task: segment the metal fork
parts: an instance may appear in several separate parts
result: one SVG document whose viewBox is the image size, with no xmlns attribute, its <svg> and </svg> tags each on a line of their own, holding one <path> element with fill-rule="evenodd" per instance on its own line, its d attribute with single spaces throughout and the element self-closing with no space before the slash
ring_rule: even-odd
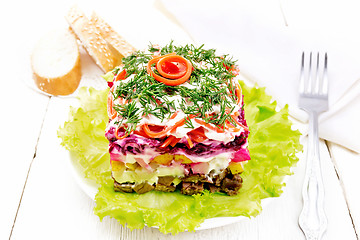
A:
<svg viewBox="0 0 360 240">
<path fill-rule="evenodd" d="M 309 64 L 305 66 L 305 53 L 303 51 L 301 64 L 300 83 L 299 107 L 308 112 L 309 116 L 309 123 L 308 146 L 306 171 L 303 188 L 303 208 L 299 218 L 299 224 L 307 239 L 310 240 L 321 239 L 323 234 L 326 230 L 327 226 L 327 220 L 324 209 L 324 189 L 321 171 L 321 166 L 319 152 L 318 121 L 318 114 L 327 110 L 328 110 L 328 89 L 327 66 L 327 54 L 326 52 L 322 58 L 318 52 L 315 57 L 311 52 L 310 57 Z M 320 59 L 322 63 L 320 65 Z"/>
</svg>

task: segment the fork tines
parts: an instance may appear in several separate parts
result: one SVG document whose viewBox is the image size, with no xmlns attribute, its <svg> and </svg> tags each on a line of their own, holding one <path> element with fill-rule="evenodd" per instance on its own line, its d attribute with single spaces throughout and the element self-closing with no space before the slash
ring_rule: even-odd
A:
<svg viewBox="0 0 360 240">
<path fill-rule="evenodd" d="M 327 67 L 327 53 L 318 53 L 314 54 L 311 52 L 307 55 L 304 51 L 302 54 L 301 70 L 300 81 L 300 93 L 304 94 L 321 95 L 327 95 L 328 90 Z M 305 64 L 306 61 L 310 64 Z"/>
</svg>

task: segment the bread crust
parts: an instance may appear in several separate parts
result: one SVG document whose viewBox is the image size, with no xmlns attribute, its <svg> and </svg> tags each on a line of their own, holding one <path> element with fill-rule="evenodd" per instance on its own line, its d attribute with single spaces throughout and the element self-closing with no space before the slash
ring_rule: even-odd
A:
<svg viewBox="0 0 360 240">
<path fill-rule="evenodd" d="M 122 57 L 126 57 L 130 55 L 137 50 L 130 44 L 120 35 L 106 22 L 94 12 L 93 12 L 90 19 L 90 23 L 98 30 L 101 35 L 107 42 L 110 45 L 114 48 L 114 50 L 118 52 Z"/>
<path fill-rule="evenodd" d="M 74 32 L 77 36 L 88 53 L 94 60 L 97 65 L 105 72 L 107 72 L 111 70 L 115 67 L 120 64 L 121 60 L 113 53 L 105 40 L 100 34 L 96 27 L 91 23 L 81 10 L 80 10 L 74 5 L 69 11 L 65 18 Z"/>
<path fill-rule="evenodd" d="M 58 77 L 52 78 L 41 76 L 35 71 L 33 66 L 33 77 L 36 84 L 39 89 L 43 91 L 52 95 L 68 95 L 74 92 L 78 88 L 81 78 L 81 72 L 80 53 L 78 56 L 74 65 L 73 68 L 64 75 Z"/>
<path fill-rule="evenodd" d="M 76 38 L 68 29 L 64 31 L 60 30 L 54 30 L 45 35 L 38 43 L 34 49 L 31 56 L 31 65 L 34 81 L 38 88 L 44 92 L 53 95 L 68 95 L 74 92 L 78 88 L 81 78 L 81 64 L 79 48 Z M 61 71 L 55 71 L 51 65 L 55 65 L 60 67 Z M 49 46 L 60 46 L 60 48 L 49 48 Z M 65 55 L 63 51 L 68 52 Z"/>
</svg>

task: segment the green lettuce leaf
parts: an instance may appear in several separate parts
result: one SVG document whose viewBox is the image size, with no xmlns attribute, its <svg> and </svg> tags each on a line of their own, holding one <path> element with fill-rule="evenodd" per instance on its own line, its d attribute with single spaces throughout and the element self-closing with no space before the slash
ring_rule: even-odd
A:
<svg viewBox="0 0 360 240">
<path fill-rule="evenodd" d="M 107 72 L 105 75 L 101 76 L 108 82 L 112 82 L 114 78 L 114 73 L 111 71 Z"/>
<path fill-rule="evenodd" d="M 74 107 L 70 107 L 69 116 L 69 120 L 65 122 L 63 126 L 58 131 L 58 135 L 62 140 L 61 145 L 68 149 L 83 169 L 85 177 L 95 181 L 99 184 L 110 181 L 109 174 L 111 174 L 108 147 L 108 141 L 104 136 L 104 134 L 107 122 L 106 120 L 107 116 L 107 96 L 108 90 L 99 91 L 92 88 L 81 88 L 79 91 L 78 98 L 80 101 L 80 106 L 76 108 Z"/>
<path fill-rule="evenodd" d="M 261 211 L 261 199 L 280 196 L 282 191 L 284 177 L 292 174 L 291 169 L 298 160 L 295 154 L 303 149 L 299 142 L 300 131 L 290 129 L 292 124 L 288 117 L 288 107 L 278 110 L 276 102 L 272 100 L 270 96 L 266 94 L 264 88 L 249 87 L 240 81 L 243 89 L 245 108 L 245 116 L 250 129 L 249 142 L 249 148 L 251 159 L 245 166 L 242 175 L 244 182 L 239 194 L 231 197 L 221 193 L 213 193 L 205 192 L 201 195 L 187 196 L 183 195 L 178 192 L 168 193 L 153 191 L 143 194 L 114 192 L 110 168 L 108 150 L 108 141 L 104 136 L 106 125 L 108 119 L 106 109 L 107 90 L 100 91 L 90 88 L 81 90 L 79 94 L 80 108 L 71 108 L 69 120 L 58 130 L 58 135 L 62 140 L 62 145 L 75 154 L 76 159 L 83 168 L 86 177 L 95 181 L 101 186 L 95 198 L 96 204 L 94 211 L 102 220 L 106 215 L 114 218 L 131 229 L 156 226 L 162 232 L 175 234 L 186 230 L 193 231 L 206 219 L 217 217 L 243 216 L 250 217 L 258 215 Z"/>
</svg>

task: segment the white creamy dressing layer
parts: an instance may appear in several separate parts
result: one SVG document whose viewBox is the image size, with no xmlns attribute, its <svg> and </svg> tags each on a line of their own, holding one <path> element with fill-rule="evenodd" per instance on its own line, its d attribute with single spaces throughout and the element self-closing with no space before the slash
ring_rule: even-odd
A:
<svg viewBox="0 0 360 240">
<path fill-rule="evenodd" d="M 239 135 L 246 130 L 239 126 L 240 130 L 239 132 L 226 131 L 222 132 L 217 132 L 212 129 L 205 126 L 201 125 L 194 120 L 196 119 L 190 119 L 191 123 L 194 128 L 189 128 L 187 124 L 177 127 L 175 132 L 169 132 L 168 136 L 172 135 L 178 138 L 182 138 L 186 136 L 189 132 L 201 126 L 205 127 L 205 134 L 208 139 L 219 141 L 226 143 L 233 141 L 235 137 Z M 183 99 L 181 96 L 177 95 L 175 96 L 167 96 L 168 101 L 173 101 L 178 112 L 177 116 L 173 119 L 164 119 L 164 121 L 151 114 L 145 117 L 143 117 L 137 125 L 138 131 L 143 124 L 154 125 L 169 127 L 182 120 L 187 116 L 180 108 L 180 104 Z M 190 84 L 188 80 L 184 83 L 180 85 L 190 89 L 196 89 L 198 84 L 194 83 Z M 216 113 L 216 114 L 220 113 L 221 108 L 219 104 L 213 105 L 212 110 L 214 111 L 208 111 L 207 114 Z M 123 80 L 114 83 L 117 88 L 121 82 L 126 83 L 135 77 L 134 73 L 127 78 Z M 239 111 L 241 107 L 237 104 L 233 103 L 231 107 L 233 107 L 231 114 Z M 198 63 L 195 63 L 198 67 L 207 68 L 208 66 L 202 62 Z M 134 100 L 136 101 L 136 106 L 141 112 L 142 106 L 138 100 Z M 120 120 L 118 116 L 109 125 Z M 238 81 L 237 77 L 233 77 L 232 81 L 237 82 Z M 186 105 L 190 106 L 194 104 L 186 101 Z M 150 103 L 154 109 L 155 107 L 155 103 Z M 115 100 L 114 103 L 119 103 L 119 101 Z M 229 100 L 231 103 L 230 97 L 226 96 Z M 146 64 L 143 65 L 146 67 Z"/>
<path fill-rule="evenodd" d="M 122 161 L 125 163 L 130 163 L 132 164 L 137 162 L 136 158 L 140 158 L 141 159 L 147 164 L 149 164 L 152 159 L 156 156 L 160 154 L 157 152 L 152 148 L 145 148 L 143 152 L 140 154 L 136 154 L 127 153 L 127 154 L 122 156 Z"/>
<path fill-rule="evenodd" d="M 219 132 L 215 131 L 212 129 L 202 125 L 196 122 L 195 119 L 190 119 L 191 123 L 194 128 L 190 128 L 185 124 L 176 128 L 176 130 L 168 133 L 168 136 L 172 135 L 177 138 L 182 138 L 186 136 L 189 132 L 197 128 L 202 126 L 205 130 L 205 136 L 209 139 L 224 142 L 225 144 L 234 140 L 235 137 L 240 135 L 240 134 L 245 131 L 241 126 L 239 132 L 233 132 L 229 131 Z M 180 110 L 175 118 L 164 121 L 160 119 L 153 115 L 149 115 L 141 119 L 137 126 L 138 131 L 143 124 L 154 125 L 168 127 L 172 126 L 186 117 L 186 114 Z M 113 125 L 114 127 L 118 126 L 114 123 L 120 120 L 116 118 L 109 123 L 109 126 Z"/>
<path fill-rule="evenodd" d="M 152 148 L 145 148 L 143 152 L 140 154 L 134 154 L 128 153 L 122 157 L 122 161 L 125 163 L 133 163 L 137 162 L 136 158 L 140 158 L 147 164 L 149 164 L 151 160 L 155 157 L 159 155 L 159 152 L 156 151 Z M 187 154 L 182 151 L 177 152 L 173 154 L 175 155 L 183 155 L 190 159 L 193 163 L 209 162 L 215 159 L 223 159 L 224 162 L 226 158 L 227 163 L 229 163 L 234 153 L 232 152 L 226 152 L 212 156 L 207 157 L 190 155 Z"/>
<path fill-rule="evenodd" d="M 175 131 L 168 133 L 168 136 L 172 135 L 178 138 L 182 138 L 186 136 L 189 132 L 201 126 L 205 128 L 205 134 L 208 139 L 219 141 L 226 143 L 233 141 L 235 137 L 240 135 L 241 133 L 245 131 L 241 126 L 240 131 L 236 132 L 229 131 L 219 132 L 215 131 L 212 129 L 202 125 L 196 122 L 194 118 L 188 120 L 194 128 L 190 128 L 187 123 L 182 125 L 183 126 L 178 126 Z M 143 117 L 137 125 L 138 130 L 144 124 L 162 126 L 167 127 L 174 126 L 178 122 L 184 119 L 187 115 L 181 110 L 177 110 L 177 114 L 175 118 L 171 119 L 164 119 L 164 121 L 157 117 L 151 114 Z M 213 105 L 213 112 L 218 113 L 220 112 L 220 105 Z M 234 105 L 234 108 L 231 114 L 240 111 L 240 105 Z M 140 109 L 142 108 L 141 104 L 137 100 L 136 105 Z M 170 97 L 177 100 L 182 98 L 179 96 Z M 113 123 L 117 122 L 121 119 L 115 118 L 112 122 Z M 175 101 L 175 105 L 179 105 L 176 102 L 178 101 Z M 116 103 L 116 99 L 114 102 Z"/>
<path fill-rule="evenodd" d="M 187 124 L 183 124 L 183 125 L 176 128 L 175 131 L 168 133 L 168 136 L 172 135 L 177 138 L 182 138 L 186 136 L 189 132 L 199 127 L 204 126 L 206 138 L 219 141 L 226 143 L 233 141 L 235 137 L 240 135 L 244 130 L 243 128 L 238 132 L 233 132 L 229 131 L 219 132 L 215 131 L 212 129 L 202 125 L 196 122 L 194 118 L 189 120 L 194 128 L 190 128 Z M 145 124 L 151 125 L 155 125 L 167 127 L 174 126 L 178 122 L 184 119 L 186 116 L 182 110 L 178 110 L 176 117 L 163 122 L 158 118 L 152 115 L 142 118 L 138 126 Z"/>
<path fill-rule="evenodd" d="M 165 176 L 172 176 L 180 178 L 185 176 L 185 170 L 183 166 L 179 164 L 175 164 L 168 166 L 160 166 L 152 171 L 150 171 L 144 168 L 137 169 L 134 171 L 113 171 L 112 175 L 115 180 L 120 183 L 127 182 L 134 182 L 138 183 L 140 182 L 147 181 L 151 184 L 158 182 L 158 177 Z M 217 175 L 221 173 L 223 169 L 227 168 L 229 164 L 230 160 L 230 153 L 223 153 L 213 157 L 207 158 L 207 161 L 203 161 L 208 163 L 208 167 L 204 173 L 205 174 L 209 174 L 214 169 L 214 175 Z M 130 162 L 136 159 L 134 157 L 145 157 L 141 155 L 137 155 L 129 156 L 129 154 L 125 156 L 126 162 Z"/>
</svg>

